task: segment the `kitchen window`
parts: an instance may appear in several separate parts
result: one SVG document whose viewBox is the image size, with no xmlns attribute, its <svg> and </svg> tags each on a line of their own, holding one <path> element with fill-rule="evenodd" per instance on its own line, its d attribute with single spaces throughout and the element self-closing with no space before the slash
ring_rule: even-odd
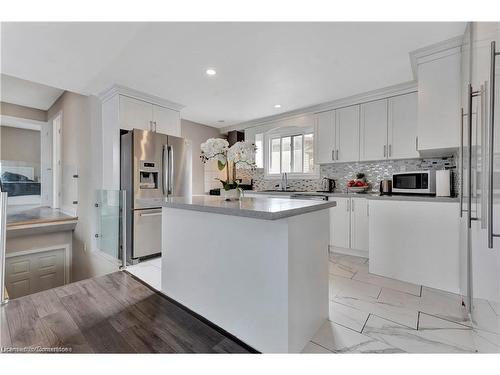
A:
<svg viewBox="0 0 500 375">
<path fill-rule="evenodd" d="M 266 139 L 267 151 L 265 158 L 265 175 L 270 178 L 279 176 L 283 173 L 289 174 L 291 178 L 313 178 L 317 176 L 317 172 L 314 163 L 314 134 L 312 130 L 308 130 L 300 132 L 293 132 L 285 129 L 281 131 L 276 131 L 267 135 Z"/>
</svg>

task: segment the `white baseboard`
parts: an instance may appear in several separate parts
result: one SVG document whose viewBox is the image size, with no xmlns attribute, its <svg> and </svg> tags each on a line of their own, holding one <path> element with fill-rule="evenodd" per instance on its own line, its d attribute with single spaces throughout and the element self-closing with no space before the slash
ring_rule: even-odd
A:
<svg viewBox="0 0 500 375">
<path fill-rule="evenodd" d="M 355 249 L 345 248 L 339 247 L 329 246 L 330 253 L 334 253 L 348 255 L 360 257 L 369 258 L 369 253 L 368 251 Z"/>
</svg>

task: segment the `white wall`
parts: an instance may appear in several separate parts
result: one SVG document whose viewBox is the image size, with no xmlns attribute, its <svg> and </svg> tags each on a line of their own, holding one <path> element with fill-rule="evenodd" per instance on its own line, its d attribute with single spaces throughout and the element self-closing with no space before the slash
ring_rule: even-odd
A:
<svg viewBox="0 0 500 375">
<path fill-rule="evenodd" d="M 97 189 L 101 188 L 101 170 L 102 166 L 100 120 L 100 104 L 97 98 L 84 96 L 66 91 L 47 112 L 49 120 L 55 116 L 61 110 L 63 114 L 62 121 L 62 145 L 61 156 L 63 165 L 76 170 L 78 174 L 76 193 L 78 204 L 72 205 L 74 186 L 68 189 L 63 180 L 62 199 L 62 206 L 76 211 L 79 220 L 73 236 L 73 264 L 72 269 L 73 281 L 79 280 L 112 272 L 118 269 L 116 263 L 109 259 L 97 249 L 97 244 L 94 236 L 97 231 L 97 212 L 95 206 Z"/>
</svg>

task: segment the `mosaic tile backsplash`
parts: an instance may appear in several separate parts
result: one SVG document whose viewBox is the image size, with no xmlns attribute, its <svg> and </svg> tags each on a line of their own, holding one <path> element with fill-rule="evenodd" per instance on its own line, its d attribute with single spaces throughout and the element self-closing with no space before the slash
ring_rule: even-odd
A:
<svg viewBox="0 0 500 375">
<path fill-rule="evenodd" d="M 320 165 L 320 179 L 288 179 L 289 190 L 312 191 L 322 190 L 322 181 L 325 176 L 336 180 L 337 191 L 344 191 L 346 188 L 347 181 L 356 178 L 356 174 L 361 172 L 365 174 L 366 178 L 372 189 L 378 191 L 379 182 L 383 179 L 390 179 L 395 172 L 423 170 L 435 170 L 450 169 L 452 176 L 452 194 L 456 195 L 458 191 L 458 179 L 456 175 L 457 170 L 456 165 L 456 156 L 442 158 L 410 159 L 400 160 L 390 160 L 370 162 L 340 163 L 334 164 Z M 254 171 L 242 170 L 238 171 L 238 178 L 253 179 L 254 190 L 267 190 L 276 189 L 276 185 L 280 183 L 280 180 L 265 180 L 263 169 L 258 169 Z"/>
</svg>

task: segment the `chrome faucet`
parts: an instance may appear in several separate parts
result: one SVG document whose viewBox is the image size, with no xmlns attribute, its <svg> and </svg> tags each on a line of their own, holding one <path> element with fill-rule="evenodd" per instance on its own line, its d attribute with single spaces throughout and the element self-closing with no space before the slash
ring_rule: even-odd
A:
<svg viewBox="0 0 500 375">
<path fill-rule="evenodd" d="M 287 191 L 288 187 L 288 177 L 286 172 L 283 172 L 281 176 L 281 190 L 283 191 Z"/>
</svg>

